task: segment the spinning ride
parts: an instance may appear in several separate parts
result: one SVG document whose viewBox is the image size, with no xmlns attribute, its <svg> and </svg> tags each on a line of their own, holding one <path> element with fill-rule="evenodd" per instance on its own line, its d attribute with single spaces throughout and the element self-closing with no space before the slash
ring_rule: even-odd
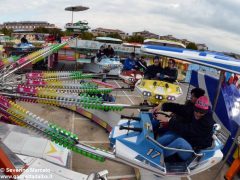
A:
<svg viewBox="0 0 240 180">
<path fill-rule="evenodd" d="M 140 113 L 139 117 L 132 117 L 122 116 L 117 126 L 115 126 L 110 134 L 110 142 L 112 146 L 112 151 L 108 151 L 79 142 L 77 135 L 71 132 L 34 114 L 15 103 L 6 97 L 13 97 L 24 101 L 50 104 L 68 108 L 74 111 L 78 106 L 88 109 L 95 109 L 109 111 L 119 111 L 125 108 L 131 107 L 130 105 L 107 103 L 93 94 L 108 93 L 114 89 L 107 84 L 96 81 L 82 81 L 82 79 L 92 78 L 96 76 L 92 74 L 83 74 L 79 72 L 50 72 L 30 73 L 22 76 L 18 76 L 13 73 L 30 63 L 38 61 L 49 55 L 53 52 L 64 46 L 67 42 L 61 44 L 49 46 L 20 59 L 8 66 L 2 67 L 0 80 L 1 82 L 0 111 L 3 117 L 7 120 L 15 124 L 33 129 L 43 136 L 64 147 L 75 152 L 95 160 L 102 162 L 108 159 L 126 164 L 143 169 L 157 176 L 185 176 L 198 173 L 212 166 L 221 160 L 222 154 L 220 150 L 222 145 L 216 136 L 212 147 L 208 149 L 197 152 L 191 151 L 194 155 L 193 159 L 181 165 L 181 169 L 176 169 L 175 167 L 164 162 L 163 149 L 167 148 L 156 142 L 153 137 L 151 118 L 150 113 Z M 98 88 L 97 84 L 103 86 L 109 87 Z"/>
</svg>

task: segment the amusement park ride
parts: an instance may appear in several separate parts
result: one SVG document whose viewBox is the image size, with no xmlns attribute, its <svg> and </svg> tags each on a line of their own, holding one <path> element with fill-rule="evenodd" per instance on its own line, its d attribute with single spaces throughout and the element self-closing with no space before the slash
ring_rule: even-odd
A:
<svg viewBox="0 0 240 180">
<path fill-rule="evenodd" d="M 197 152 L 183 149 L 176 149 L 179 151 L 192 153 L 193 157 L 186 162 L 181 162 L 169 163 L 164 160 L 163 150 L 168 148 L 158 143 L 154 138 L 151 121 L 152 115 L 145 111 L 139 113 L 139 117 L 125 116 L 121 116 L 117 125 L 113 127 L 109 136 L 109 140 L 112 148 L 111 152 L 106 150 L 81 143 L 77 135 L 64 129 L 57 124 L 51 123 L 44 119 L 28 111 L 13 101 L 16 100 L 25 101 L 33 103 L 43 103 L 67 108 L 75 111 L 79 107 L 89 110 L 93 109 L 105 112 L 120 111 L 126 108 L 136 108 L 129 105 L 111 103 L 103 101 L 99 94 L 107 94 L 117 88 L 107 83 L 91 79 L 100 76 L 95 74 L 86 74 L 76 71 L 70 71 L 62 72 L 58 71 L 42 72 L 34 72 L 21 75 L 17 75 L 14 73 L 29 63 L 39 61 L 57 51 L 69 42 L 64 43 L 52 45 L 30 54 L 24 57 L 20 57 L 13 60 L 12 58 L 6 59 L 1 63 L 0 92 L 0 111 L 2 118 L 16 125 L 32 129 L 53 142 L 70 150 L 95 160 L 102 162 L 107 159 L 118 162 L 124 163 L 151 173 L 155 177 L 163 177 L 167 176 L 178 177 L 190 176 L 201 172 L 208 169 L 221 161 L 223 157 L 221 149 L 224 146 L 218 137 L 219 126 L 216 126 L 213 141 L 212 147 Z M 157 54 L 176 58 L 217 68 L 219 68 L 223 60 L 222 56 L 218 56 L 204 52 L 185 52 L 176 48 L 169 49 L 168 47 L 149 45 L 143 45 L 141 50 L 147 53 Z M 143 95 L 148 96 L 151 90 L 146 87 L 157 86 L 163 91 L 165 89 L 170 95 L 154 93 L 149 95 L 155 97 L 154 103 L 159 103 L 162 99 L 169 100 L 175 100 L 177 96 L 173 96 L 169 90 L 173 89 L 175 94 L 180 95 L 182 92 L 178 85 L 166 83 L 161 85 L 158 81 L 148 85 L 142 81 L 139 86 Z M 102 179 L 106 178 L 106 174 L 102 175 L 98 173 L 98 179 Z M 239 66 L 234 69 L 229 69 L 234 72 L 240 72 Z M 19 168 L 25 168 L 24 164 L 20 167 L 11 167 L 16 169 Z M 217 62 L 206 62 L 206 58 Z M 228 67 L 222 69 L 229 70 Z M 232 63 L 233 67 L 236 64 Z M 68 41 L 75 41 L 73 39 Z"/>
<path fill-rule="evenodd" d="M 73 23 L 73 13 L 76 12 L 80 11 L 84 11 L 90 8 L 83 6 L 69 6 L 71 7 L 66 7 L 65 10 L 67 11 L 71 11 L 72 13 L 72 18 L 71 23 L 67 23 L 65 26 L 66 29 L 72 32 L 84 32 L 91 28 L 88 26 L 88 22 L 86 21 L 79 21 L 75 23 Z"/>
<path fill-rule="evenodd" d="M 113 57 L 111 58 L 109 57 L 104 56 L 100 58 L 96 58 L 90 63 L 85 63 L 84 66 L 84 71 L 95 73 L 106 73 L 108 75 L 118 76 L 120 73 L 123 66 L 118 57 Z"/>
<path fill-rule="evenodd" d="M 119 76 L 119 75 L 121 72 L 123 66 L 121 62 L 120 63 L 120 58 L 117 56 L 107 57 L 109 56 L 104 55 L 102 55 L 104 56 L 91 58 L 90 62 L 86 63 L 86 62 L 84 63 L 83 70 L 84 72 L 99 73 L 105 73 L 108 75 Z M 122 40 L 114 38 L 106 37 L 96 37 L 96 41 L 103 43 L 113 43 L 117 44 L 122 42 Z"/>
<path fill-rule="evenodd" d="M 65 26 L 66 29 L 73 32 L 84 32 L 89 30 L 91 28 L 88 26 L 88 22 L 86 21 L 79 21 L 75 23 L 67 23 Z"/>
</svg>

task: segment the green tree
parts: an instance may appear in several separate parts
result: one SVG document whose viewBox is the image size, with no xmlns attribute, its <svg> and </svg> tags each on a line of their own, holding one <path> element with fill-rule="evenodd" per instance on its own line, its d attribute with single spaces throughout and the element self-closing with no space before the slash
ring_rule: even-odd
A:
<svg viewBox="0 0 240 180">
<path fill-rule="evenodd" d="M 189 49 L 198 50 L 198 49 L 195 43 L 191 42 L 188 44 L 187 44 L 186 48 Z"/>
<path fill-rule="evenodd" d="M 55 36 L 58 35 L 63 36 L 64 33 L 60 30 L 62 29 L 56 28 L 52 28 L 50 29 L 49 30 L 49 34 L 51 34 Z"/>
<path fill-rule="evenodd" d="M 144 39 L 144 37 L 143 36 L 135 35 L 133 36 L 131 36 L 125 39 L 127 42 L 131 43 L 135 42 L 133 43 L 143 43 Z"/>
<path fill-rule="evenodd" d="M 94 36 L 92 33 L 88 32 L 84 32 L 80 34 L 80 38 L 84 40 L 91 40 L 95 37 Z"/>
<path fill-rule="evenodd" d="M 98 33 L 96 37 L 104 37 L 105 35 L 101 33 Z"/>
<path fill-rule="evenodd" d="M 67 30 L 63 32 L 64 36 L 70 36 L 74 33 L 72 31 L 68 30 Z"/>
<path fill-rule="evenodd" d="M 51 34 L 55 36 L 58 35 L 63 36 L 64 34 L 65 33 L 60 30 L 62 29 L 54 28 L 50 28 L 38 27 L 33 30 L 33 31 L 37 33 L 42 33 Z"/>
<path fill-rule="evenodd" d="M 121 39 L 123 38 L 118 34 L 120 33 L 111 33 L 106 36 L 108 37 L 114 38 Z"/>
<path fill-rule="evenodd" d="M 12 29 L 8 29 L 4 27 L 4 28 L 1 29 L 0 32 L 7 36 L 12 36 L 10 35 L 14 32 L 13 31 Z"/>
<path fill-rule="evenodd" d="M 49 29 L 48 29 L 44 27 L 38 27 L 34 29 L 33 32 L 40 33 L 49 33 Z"/>
</svg>

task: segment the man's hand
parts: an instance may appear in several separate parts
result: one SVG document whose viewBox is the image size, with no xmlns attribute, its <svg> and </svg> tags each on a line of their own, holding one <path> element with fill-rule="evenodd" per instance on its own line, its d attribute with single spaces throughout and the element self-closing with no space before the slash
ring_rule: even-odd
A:
<svg viewBox="0 0 240 180">
<path fill-rule="evenodd" d="M 159 105 L 149 110 L 149 112 L 154 113 L 155 113 L 161 110 L 161 105 L 162 107 L 161 102 Z"/>
</svg>

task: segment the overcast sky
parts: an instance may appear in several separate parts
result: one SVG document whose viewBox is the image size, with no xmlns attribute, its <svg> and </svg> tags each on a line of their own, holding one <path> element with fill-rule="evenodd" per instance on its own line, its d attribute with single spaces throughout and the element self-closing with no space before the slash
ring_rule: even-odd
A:
<svg viewBox="0 0 240 180">
<path fill-rule="evenodd" d="M 91 8 L 86 11 L 74 13 L 74 21 L 83 20 L 87 20 L 91 29 L 99 27 L 107 28 L 118 29 L 131 34 L 132 32 L 146 30 L 161 35 L 166 35 L 171 34 L 177 38 L 186 39 L 199 43 L 204 43 L 208 46 L 210 50 L 215 50 L 229 52 L 240 53 L 240 25 L 239 21 L 240 15 L 240 0 L 153 0 L 69 0 L 0 0 L 0 23 L 11 21 L 46 21 L 54 24 L 63 29 L 65 23 L 71 22 L 71 12 L 63 10 L 68 6 L 82 5 Z"/>
</svg>

